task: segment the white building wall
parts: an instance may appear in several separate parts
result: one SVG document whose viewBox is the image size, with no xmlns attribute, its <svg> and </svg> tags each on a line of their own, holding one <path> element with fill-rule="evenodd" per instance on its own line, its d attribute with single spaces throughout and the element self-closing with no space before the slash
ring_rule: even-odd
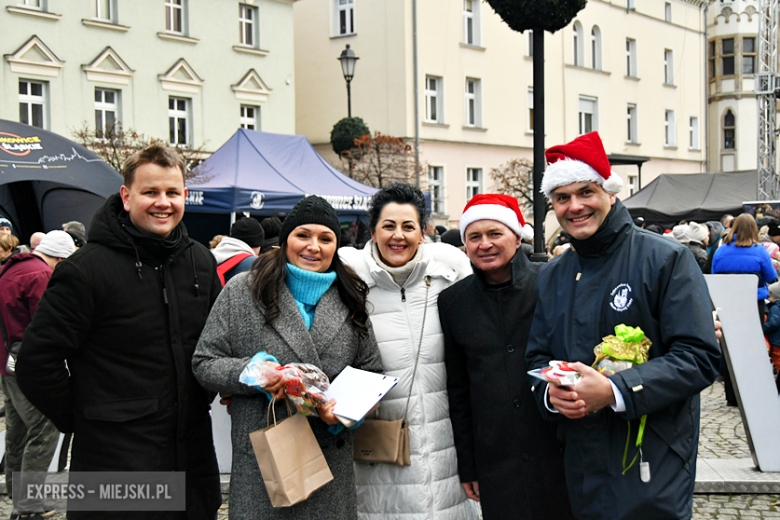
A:
<svg viewBox="0 0 780 520">
<path fill-rule="evenodd" d="M 703 1 L 672 0 L 672 22 L 665 21 L 664 0 L 637 1 L 637 9 L 627 11 L 625 1 L 590 1 L 576 19 L 583 26 L 583 66 L 573 65 L 572 25 L 545 37 L 546 147 L 570 141 L 579 134 L 579 101 L 581 94 L 598 98 L 598 128 L 608 154 L 650 157 L 641 170 L 643 186 L 661 173 L 696 173 L 704 171 L 705 99 L 706 80 L 703 57 L 705 51 Z M 475 45 L 464 45 L 462 1 L 430 0 L 418 3 L 419 87 L 421 162 L 444 167 L 447 211 L 436 220 L 456 224 L 466 201 L 466 172 L 469 167 L 482 167 L 485 192 L 493 189 L 488 171 L 516 157 L 533 159 L 533 133 L 529 131 L 528 88 L 533 86 L 532 61 L 527 55 L 528 35 L 512 32 L 485 2 L 479 2 L 481 40 Z M 337 160 L 330 151 L 329 134 L 334 124 L 346 114 L 346 90 L 337 57 L 348 43 L 360 58 L 352 85 L 352 113 L 364 119 L 372 130 L 412 140 L 414 136 L 414 99 L 411 0 L 355 0 L 356 34 L 334 37 L 329 32 L 329 10 L 336 0 L 301 0 L 295 4 L 297 103 L 296 132 L 306 135 L 328 159 Z M 443 96 L 444 124 L 425 123 L 425 77 L 429 74 L 444 78 Z M 466 127 L 465 78 L 480 78 L 482 89 L 482 116 L 479 128 Z M 637 40 L 637 78 L 626 78 L 625 38 Z M 627 103 L 637 103 L 639 122 L 637 143 L 627 143 Z M 594 24 L 601 28 L 601 70 L 592 70 L 590 34 Z M 664 110 L 675 110 L 676 146 L 664 146 Z M 691 150 L 688 144 L 688 120 L 693 115 L 700 123 L 700 147 Z M 664 85 L 664 48 L 674 52 L 674 84 Z M 621 175 L 636 174 L 636 167 L 615 167 Z"/>
<path fill-rule="evenodd" d="M 103 87 L 121 91 L 120 118 L 125 128 L 132 128 L 148 136 L 167 139 L 169 134 L 168 96 L 180 96 L 191 100 L 191 144 L 211 152 L 223 144 L 239 126 L 241 104 L 260 106 L 262 131 L 294 134 L 295 91 L 292 0 L 230 0 L 217 3 L 204 0 L 186 0 L 186 38 L 165 38 L 165 4 L 160 0 L 115 0 L 116 15 L 114 24 L 94 24 L 95 0 L 47 0 L 45 14 L 59 15 L 53 19 L 40 17 L 18 5 L 22 1 L 0 0 L 0 53 L 5 55 L 0 72 L 0 118 L 19 121 L 18 79 L 48 81 L 48 129 L 68 137 L 85 122 L 94 128 L 94 88 Z M 8 58 L 34 34 L 64 63 L 55 77 L 16 72 Z M 90 79 L 84 69 L 109 45 L 133 72 L 125 85 Z M 257 8 L 259 44 L 253 52 L 240 52 L 238 24 L 240 2 Z M 180 58 L 184 59 L 202 81 L 201 85 L 165 83 L 160 79 Z M 241 99 L 232 88 L 253 68 L 267 88 L 264 95 L 253 85 L 249 86 L 251 101 Z M 176 78 L 190 79 L 180 71 Z"/>
</svg>

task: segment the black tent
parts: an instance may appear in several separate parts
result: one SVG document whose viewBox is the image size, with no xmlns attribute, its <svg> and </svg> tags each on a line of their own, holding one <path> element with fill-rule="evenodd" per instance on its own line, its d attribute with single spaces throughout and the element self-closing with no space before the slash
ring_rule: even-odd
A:
<svg viewBox="0 0 780 520">
<path fill-rule="evenodd" d="M 717 220 L 726 213 L 738 214 L 743 212 L 742 201 L 757 200 L 757 174 L 755 170 L 729 173 L 679 174 L 662 174 L 624 202 L 632 217 L 643 217 L 647 224 L 656 223 L 666 227 L 681 220 L 690 220 L 698 222 Z"/>
<path fill-rule="evenodd" d="M 32 126 L 0 119 L 0 214 L 6 216 L 14 225 L 14 233 L 25 243 L 33 232 L 60 229 L 63 223 L 72 220 L 82 221 L 88 227 L 95 212 L 108 196 L 119 191 L 122 181 L 121 176 L 103 160 L 86 148 L 59 135 Z"/>
</svg>

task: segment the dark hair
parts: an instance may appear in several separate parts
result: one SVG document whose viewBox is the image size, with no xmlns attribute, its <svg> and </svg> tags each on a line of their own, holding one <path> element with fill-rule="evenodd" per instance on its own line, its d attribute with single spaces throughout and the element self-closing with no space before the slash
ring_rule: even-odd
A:
<svg viewBox="0 0 780 520">
<path fill-rule="evenodd" d="M 286 251 L 287 243 L 286 239 L 279 244 L 279 249 L 274 249 L 260 256 L 253 264 L 251 270 L 252 278 L 251 292 L 253 299 L 265 308 L 265 323 L 272 324 L 280 315 L 278 300 L 280 285 L 284 283 L 287 272 L 287 258 Z M 340 298 L 349 310 L 352 324 L 363 337 L 369 332 L 367 326 L 368 314 L 366 307 L 368 288 L 361 278 L 348 266 L 343 263 L 336 251 L 331 264 L 331 270 L 335 272 L 337 276 L 335 282 Z"/>
<path fill-rule="evenodd" d="M 274 237 L 278 237 L 282 226 L 282 222 L 278 216 L 274 216 L 263 219 L 260 224 L 264 231 L 266 240 Z"/>
<path fill-rule="evenodd" d="M 400 182 L 393 182 L 379 191 L 374 195 L 369 203 L 368 209 L 369 217 L 369 227 L 372 232 L 375 230 L 382 211 L 385 206 L 390 203 L 405 204 L 409 204 L 413 206 L 417 212 L 420 228 L 424 229 L 427 223 L 429 216 L 422 191 L 411 185 Z"/>
<path fill-rule="evenodd" d="M 185 161 L 177 151 L 170 147 L 158 144 L 152 144 L 130 156 L 125 162 L 121 172 L 124 179 L 124 185 L 129 189 L 134 181 L 134 175 L 137 168 L 145 164 L 153 164 L 167 168 L 178 168 L 182 175 L 182 179 L 184 182 Z"/>
<path fill-rule="evenodd" d="M 736 247 L 750 247 L 758 243 L 758 229 L 755 219 L 749 214 L 743 213 L 734 220 L 728 233 L 724 239 L 725 244 L 731 244 L 733 240 Z"/>
</svg>

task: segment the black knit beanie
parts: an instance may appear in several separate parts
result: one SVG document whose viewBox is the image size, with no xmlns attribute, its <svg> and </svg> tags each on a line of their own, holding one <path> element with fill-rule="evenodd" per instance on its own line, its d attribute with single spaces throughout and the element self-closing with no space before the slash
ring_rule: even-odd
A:
<svg viewBox="0 0 780 520">
<path fill-rule="evenodd" d="M 280 243 L 286 240 L 288 236 L 296 227 L 307 224 L 318 224 L 323 225 L 331 229 L 337 237 L 337 248 L 340 244 L 341 238 L 341 230 L 338 216 L 332 206 L 324 199 L 315 195 L 311 195 L 300 200 L 293 208 L 283 221 L 279 237 Z"/>
<path fill-rule="evenodd" d="M 230 237 L 244 241 L 249 247 L 262 247 L 264 240 L 264 231 L 259 221 L 252 217 L 247 217 L 236 221 L 231 228 Z"/>
</svg>

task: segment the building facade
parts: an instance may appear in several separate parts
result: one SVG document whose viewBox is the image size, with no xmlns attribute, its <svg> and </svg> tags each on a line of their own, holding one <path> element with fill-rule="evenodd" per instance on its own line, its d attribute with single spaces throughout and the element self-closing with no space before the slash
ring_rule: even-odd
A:
<svg viewBox="0 0 780 520">
<path fill-rule="evenodd" d="M 704 171 L 704 125 L 706 84 L 703 0 L 649 0 L 635 3 L 630 0 L 591 0 L 568 27 L 545 37 L 545 146 L 567 142 L 588 131 L 599 130 L 608 154 L 649 159 L 641 168 L 642 186 L 662 173 L 696 173 Z M 420 159 L 427 168 L 435 222 L 456 225 L 467 200 L 476 193 L 493 190 L 490 170 L 516 158 L 533 159 L 533 93 L 531 35 L 512 32 L 483 0 L 429 0 L 417 3 L 417 77 L 419 112 Z M 334 162 L 338 160 L 330 149 L 329 135 L 334 123 L 347 115 L 345 83 L 336 59 L 348 43 L 360 58 L 352 84 L 352 114 L 364 119 L 372 130 L 412 140 L 415 134 L 415 105 L 412 0 L 301 0 L 294 5 L 296 45 L 296 131 L 307 136 L 320 152 Z M 640 188 L 637 166 L 614 166 L 626 182 L 623 198 Z"/>
<path fill-rule="evenodd" d="M 711 171 L 735 171 L 756 169 L 758 149 L 757 141 L 758 125 L 758 110 L 754 87 L 759 65 L 758 54 L 759 0 L 720 0 L 710 4 L 707 12 L 708 36 L 707 59 L 708 90 L 709 162 Z"/>
<path fill-rule="evenodd" d="M 0 118 L 34 125 L 71 138 L 86 123 L 89 128 L 109 132 L 115 122 L 149 136 L 211 152 L 226 142 L 238 127 L 293 134 L 295 109 L 292 0 L 0 0 L 0 47 L 4 58 L 0 73 Z"/>
</svg>

